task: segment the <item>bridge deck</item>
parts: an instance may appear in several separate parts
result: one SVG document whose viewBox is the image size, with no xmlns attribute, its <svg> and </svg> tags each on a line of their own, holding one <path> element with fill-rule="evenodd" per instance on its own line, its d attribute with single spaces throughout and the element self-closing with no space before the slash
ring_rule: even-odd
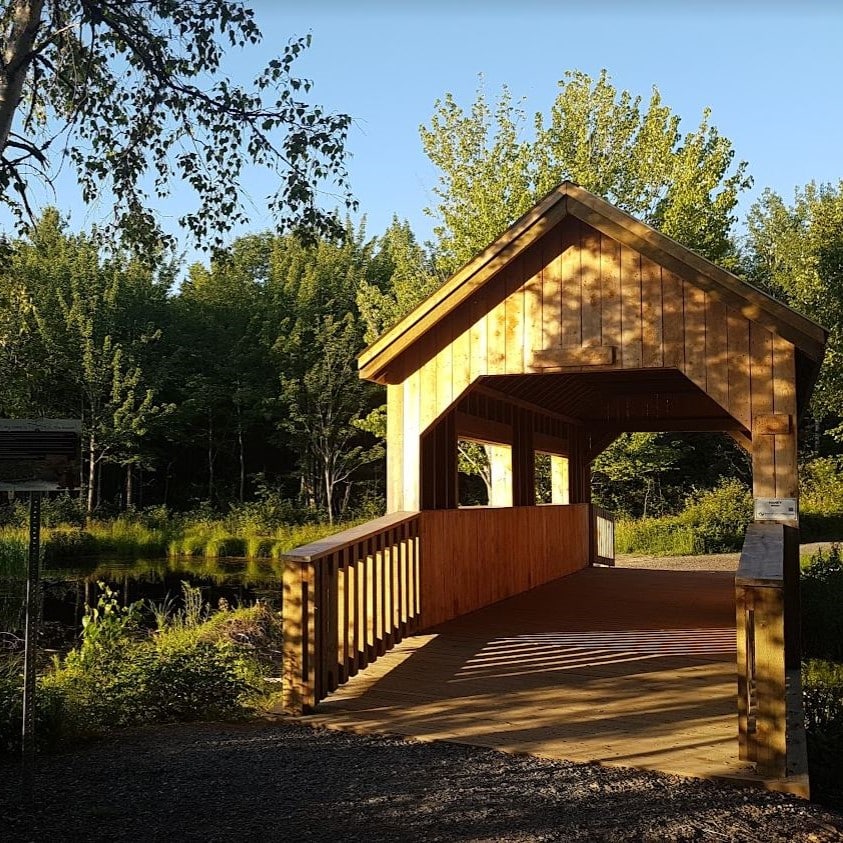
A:
<svg viewBox="0 0 843 843">
<path fill-rule="evenodd" d="M 728 572 L 669 571 L 591 568 L 569 576 L 408 639 L 328 698 L 305 720 L 330 727 L 405 735 L 421 739 L 445 739 L 544 757 L 646 768 L 688 776 L 753 778 L 749 767 L 737 759 L 734 575 Z"/>
</svg>

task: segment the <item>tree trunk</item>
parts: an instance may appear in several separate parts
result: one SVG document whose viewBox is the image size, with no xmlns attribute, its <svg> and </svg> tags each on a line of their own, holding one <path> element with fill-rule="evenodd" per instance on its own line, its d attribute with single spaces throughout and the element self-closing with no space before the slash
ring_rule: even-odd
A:
<svg viewBox="0 0 843 843">
<path fill-rule="evenodd" d="M 245 482 L 245 466 L 244 445 L 242 421 L 238 407 L 238 435 L 239 457 L 239 500 L 241 504 L 244 502 Z"/>
<path fill-rule="evenodd" d="M 130 462 L 126 467 L 125 501 L 126 507 L 127 510 L 132 509 L 134 505 L 133 471 L 132 465 Z"/>
<path fill-rule="evenodd" d="M 89 460 L 88 469 L 87 508 L 87 515 L 89 519 L 92 516 L 95 502 L 96 464 L 96 443 L 95 436 L 92 432 L 89 437 L 88 460 Z"/>
<path fill-rule="evenodd" d="M 42 0 L 18 0 L 14 4 L 11 29 L 2 58 L 4 71 L 0 76 L 0 153 L 4 152 L 13 126 L 15 113 L 20 103 L 22 93 L 29 68 L 34 59 L 33 48 L 41 20 L 43 4 Z"/>
<path fill-rule="evenodd" d="M 208 495 L 209 503 L 213 503 L 214 476 L 213 443 L 213 419 L 212 410 L 208 411 L 208 446 L 207 453 L 209 477 L 208 482 Z"/>
</svg>

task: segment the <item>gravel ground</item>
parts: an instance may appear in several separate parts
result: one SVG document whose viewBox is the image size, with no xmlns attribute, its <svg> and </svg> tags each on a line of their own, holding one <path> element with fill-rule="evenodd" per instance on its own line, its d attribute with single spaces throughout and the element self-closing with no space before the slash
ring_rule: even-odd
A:
<svg viewBox="0 0 843 843">
<path fill-rule="evenodd" d="M 618 555 L 616 562 L 617 567 L 657 569 L 663 570 L 732 571 L 737 570 L 740 553 L 732 553 L 714 554 L 694 556 L 678 556 L 674 557 Z M 828 549 L 832 543 L 828 542 L 815 542 L 800 545 L 800 556 L 810 556 L 819 549 Z"/>
<path fill-rule="evenodd" d="M 149 728 L 130 731 L 70 753 L 40 759 L 35 779 L 36 808 L 28 808 L 19 798 L 19 767 L 0 764 L 0 841 L 270 841 L 560 841 L 843 841 L 843 817 L 807 803 L 777 794 L 740 789 L 634 770 L 545 761 L 447 743 L 418 743 L 315 729 L 293 723 L 259 721 L 239 724 L 208 724 Z"/>
</svg>

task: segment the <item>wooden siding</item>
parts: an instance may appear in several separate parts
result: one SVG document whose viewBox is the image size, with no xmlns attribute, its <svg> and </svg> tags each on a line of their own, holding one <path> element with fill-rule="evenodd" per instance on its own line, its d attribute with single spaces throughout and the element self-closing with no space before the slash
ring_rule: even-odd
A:
<svg viewBox="0 0 843 843">
<path fill-rule="evenodd" d="M 390 365 L 390 380 L 389 413 L 401 418 L 389 424 L 390 509 L 414 509 L 425 506 L 419 495 L 419 442 L 482 377 L 551 373 L 625 372 L 635 370 L 680 371 L 698 390 L 695 395 L 665 394 L 673 412 L 687 401 L 685 429 L 721 429 L 753 437 L 754 464 L 763 477 L 756 482 L 757 496 L 795 496 L 796 351 L 794 345 L 725 303 L 715 291 L 702 289 L 573 216 L 567 216 L 509 262 L 470 297 L 433 326 Z M 613 420 L 615 429 L 663 429 L 673 428 L 646 393 L 640 395 L 641 412 L 636 416 L 633 401 L 620 402 L 626 415 Z M 789 434 L 753 436 L 753 417 L 783 413 L 795 420 Z M 522 426 L 511 442 L 517 449 L 529 446 L 529 432 Z M 583 421 L 576 399 L 561 411 L 572 421 Z M 524 502 L 529 493 L 527 478 L 515 498 Z M 701 428 L 690 425 L 695 418 L 706 419 Z M 560 362 L 576 362 L 580 365 L 554 365 Z M 703 394 L 709 402 L 701 410 Z"/>
<path fill-rule="evenodd" d="M 589 504 L 576 504 L 567 506 L 533 506 L 427 511 L 421 513 L 421 551 L 420 572 L 421 626 L 426 628 L 473 611 L 586 567 L 589 563 L 591 518 Z"/>
</svg>

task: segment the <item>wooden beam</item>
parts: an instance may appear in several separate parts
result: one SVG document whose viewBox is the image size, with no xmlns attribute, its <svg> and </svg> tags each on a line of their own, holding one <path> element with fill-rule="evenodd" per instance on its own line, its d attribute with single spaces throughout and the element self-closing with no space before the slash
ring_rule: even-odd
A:
<svg viewBox="0 0 843 843">
<path fill-rule="evenodd" d="M 580 426 L 584 423 L 582 420 L 556 412 L 550 410 L 533 403 L 510 395 L 504 391 L 496 389 L 484 383 L 480 383 L 473 386 L 473 391 L 504 402 L 516 407 L 523 408 L 544 416 L 555 419 L 574 425 Z"/>
<path fill-rule="evenodd" d="M 613 365 L 616 359 L 616 346 L 604 345 L 606 346 L 579 346 L 538 349 L 533 350 L 534 367 L 539 368 L 594 366 Z"/>
<path fill-rule="evenodd" d="M 511 445 L 513 440 L 513 429 L 511 425 L 487 419 L 464 412 L 458 411 L 456 415 L 456 430 L 458 439 L 466 439 L 480 443 L 499 444 Z"/>
<path fill-rule="evenodd" d="M 584 423 L 589 430 L 601 433 L 613 432 L 617 435 L 627 432 L 730 432 L 735 431 L 743 433 L 744 429 L 738 421 L 729 417 L 695 419 L 662 417 L 664 418 L 641 418 L 619 419 L 610 423 L 585 420 Z"/>
<path fill-rule="evenodd" d="M 792 430 L 793 419 L 791 414 L 774 414 L 763 414 L 756 416 L 753 420 L 753 435 L 783 435 L 790 434 Z"/>
</svg>

